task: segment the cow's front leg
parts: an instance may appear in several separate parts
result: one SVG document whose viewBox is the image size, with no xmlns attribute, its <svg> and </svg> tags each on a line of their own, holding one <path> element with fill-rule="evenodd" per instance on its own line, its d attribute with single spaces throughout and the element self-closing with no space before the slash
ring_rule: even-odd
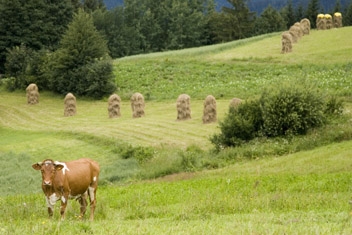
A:
<svg viewBox="0 0 352 235">
<path fill-rule="evenodd" d="M 54 206 L 56 202 L 56 200 L 59 198 L 57 198 L 55 193 L 49 196 L 46 196 L 47 209 L 48 209 L 49 218 L 52 218 L 53 214 Z"/>
<path fill-rule="evenodd" d="M 60 208 L 61 220 L 64 220 L 65 218 L 65 212 L 68 201 L 68 196 L 64 195 L 66 196 L 62 196 L 61 199 L 61 206 Z"/>
</svg>

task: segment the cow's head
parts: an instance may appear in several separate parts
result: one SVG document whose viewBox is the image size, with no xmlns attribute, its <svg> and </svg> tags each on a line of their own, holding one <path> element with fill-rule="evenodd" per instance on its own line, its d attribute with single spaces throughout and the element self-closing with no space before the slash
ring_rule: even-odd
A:
<svg viewBox="0 0 352 235">
<path fill-rule="evenodd" d="M 42 184 L 46 186 L 48 186 L 52 185 L 52 182 L 56 174 L 56 172 L 64 168 L 64 164 L 59 163 L 54 161 L 50 159 L 48 159 L 41 162 L 39 162 L 32 165 L 32 167 L 36 170 L 40 170 L 42 174 Z"/>
</svg>

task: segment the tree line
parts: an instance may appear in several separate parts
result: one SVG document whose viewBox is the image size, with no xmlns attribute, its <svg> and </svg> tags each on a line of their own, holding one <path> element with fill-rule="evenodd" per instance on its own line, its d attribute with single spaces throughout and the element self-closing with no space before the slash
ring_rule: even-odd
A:
<svg viewBox="0 0 352 235">
<path fill-rule="evenodd" d="M 316 17 L 321 8 L 319 0 L 310 0 L 306 8 L 301 5 L 297 6 L 292 5 L 292 0 L 288 0 L 286 5 L 278 11 L 270 5 L 259 15 L 249 10 L 246 0 L 227 0 L 229 7 L 224 7 L 218 12 L 215 7 L 215 0 L 124 0 L 124 5 L 108 10 L 105 6 L 103 0 L 0 0 L 0 73 L 7 77 L 16 78 L 9 84 L 12 89 L 24 88 L 30 82 L 36 82 L 40 88 L 52 90 L 60 93 L 75 92 L 72 88 L 79 89 L 81 95 L 100 97 L 112 89 L 101 88 L 97 79 L 92 79 L 97 83 L 89 88 L 85 86 L 87 79 L 80 81 L 83 77 L 76 74 L 80 73 L 90 77 L 98 76 L 98 71 L 104 70 L 106 74 L 111 70 L 108 65 L 107 58 L 117 58 L 131 55 L 203 46 L 235 40 L 272 32 L 284 31 L 296 22 L 308 17 L 314 29 Z M 342 12 L 345 26 L 352 25 L 352 2 L 346 7 L 341 6 L 340 1 L 336 0 L 334 11 L 325 13 Z M 73 78 L 82 86 L 78 87 L 65 80 Z M 82 20 L 72 28 L 73 21 Z M 97 68 L 95 63 L 103 63 L 104 60 L 105 67 L 101 64 Z M 106 92 L 99 92 L 100 88 Z M 95 71 L 93 75 L 88 72 Z M 78 57 L 73 59 L 73 55 Z"/>
</svg>

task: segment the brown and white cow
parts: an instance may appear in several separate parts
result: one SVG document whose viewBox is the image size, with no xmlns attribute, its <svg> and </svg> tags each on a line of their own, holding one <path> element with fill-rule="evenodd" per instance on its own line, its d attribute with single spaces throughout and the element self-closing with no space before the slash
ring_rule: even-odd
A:
<svg viewBox="0 0 352 235">
<path fill-rule="evenodd" d="M 61 200 L 61 206 L 60 211 L 62 221 L 65 217 L 65 210 L 67 205 L 68 199 L 74 199 L 78 200 L 81 206 L 80 211 L 80 216 L 82 219 L 86 211 L 87 201 L 87 196 L 89 196 L 90 202 L 90 220 L 94 220 L 94 212 L 96 205 L 96 192 L 98 185 L 98 180 L 100 169 L 98 163 L 90 159 L 81 159 L 68 162 L 62 162 L 54 161 L 50 159 L 47 159 L 42 162 L 39 162 L 32 165 L 35 170 L 40 170 L 42 175 L 42 189 L 45 195 L 48 209 L 49 217 L 52 217 L 53 213 L 53 209 L 56 201 Z"/>
</svg>

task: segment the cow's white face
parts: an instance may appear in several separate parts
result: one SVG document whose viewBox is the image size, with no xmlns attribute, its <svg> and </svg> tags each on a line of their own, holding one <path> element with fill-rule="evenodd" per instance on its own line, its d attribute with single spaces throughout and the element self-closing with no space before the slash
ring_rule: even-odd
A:
<svg viewBox="0 0 352 235">
<path fill-rule="evenodd" d="M 45 186 L 51 186 L 54 178 L 56 174 L 56 172 L 64 168 L 64 165 L 57 163 L 51 160 L 45 160 L 45 161 L 34 164 L 31 166 L 36 170 L 40 170 L 42 175 L 42 184 Z"/>
</svg>

